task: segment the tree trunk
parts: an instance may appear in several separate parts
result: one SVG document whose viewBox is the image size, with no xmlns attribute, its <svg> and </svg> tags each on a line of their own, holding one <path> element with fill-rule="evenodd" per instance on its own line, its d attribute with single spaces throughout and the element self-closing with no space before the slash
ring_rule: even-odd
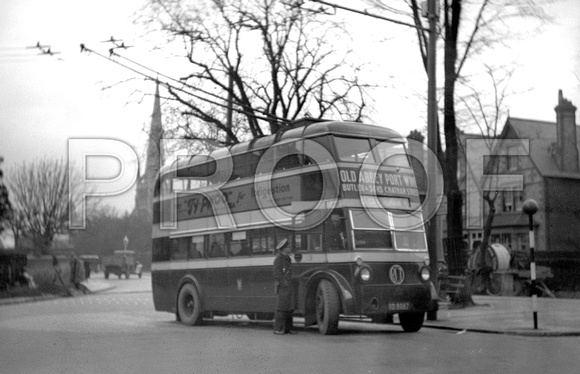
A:
<svg viewBox="0 0 580 374">
<path fill-rule="evenodd" d="M 444 18 L 445 39 L 444 54 L 444 130 L 446 147 L 445 152 L 445 184 L 447 200 L 447 238 L 454 242 L 463 242 L 463 196 L 458 183 L 458 148 L 457 129 L 455 113 L 455 85 L 457 78 L 457 45 L 461 12 L 461 0 L 454 0 L 450 2 L 446 0 L 444 5 L 445 9 Z M 462 262 L 454 271 L 455 275 L 466 276 L 467 262 L 464 245 L 454 245 L 449 248 L 457 253 L 449 254 Z M 453 303 L 465 305 L 474 305 L 471 295 L 471 288 L 466 286 Z"/>
<path fill-rule="evenodd" d="M 444 129 L 446 149 L 445 150 L 446 171 L 445 175 L 446 179 L 446 193 L 448 200 L 448 237 L 463 237 L 462 206 L 462 193 L 459 188 L 457 177 L 458 163 L 458 148 L 457 131 L 454 100 L 455 100 L 455 85 L 457 77 L 456 72 L 457 48 L 457 41 L 461 9 L 461 1 L 457 0 L 453 0 L 451 4 L 451 15 L 448 9 L 449 5 L 446 1 L 445 21 L 444 78 Z"/>
</svg>

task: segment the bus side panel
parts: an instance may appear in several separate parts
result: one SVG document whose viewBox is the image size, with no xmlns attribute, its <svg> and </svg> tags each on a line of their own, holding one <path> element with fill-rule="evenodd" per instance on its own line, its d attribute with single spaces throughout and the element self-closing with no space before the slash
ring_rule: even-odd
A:
<svg viewBox="0 0 580 374">
<path fill-rule="evenodd" d="M 208 269 L 206 278 L 201 283 L 204 295 L 204 309 L 208 311 L 214 311 L 218 312 L 221 311 L 228 312 L 232 310 L 230 306 L 230 299 L 232 295 L 232 291 L 228 281 L 228 270 L 227 266 L 222 268 L 218 268 Z"/>
<path fill-rule="evenodd" d="M 249 308 L 248 311 L 257 312 L 273 313 L 275 311 L 276 301 L 276 296 L 274 292 L 273 265 L 274 259 L 272 255 L 272 266 L 256 266 L 252 267 L 251 278 L 250 282 L 251 286 L 247 295 L 248 295 L 246 302 Z"/>
<path fill-rule="evenodd" d="M 267 267 L 246 267 L 230 268 L 229 274 L 231 291 L 230 302 L 230 307 L 232 311 L 241 312 L 273 312 L 275 307 L 275 297 L 273 292 L 272 269 Z M 269 273 L 270 279 L 265 278 Z"/>
<path fill-rule="evenodd" d="M 152 289 L 154 306 L 156 311 L 163 311 L 175 313 L 175 304 L 177 293 L 176 283 L 171 280 L 171 275 L 170 271 L 152 271 Z"/>
</svg>

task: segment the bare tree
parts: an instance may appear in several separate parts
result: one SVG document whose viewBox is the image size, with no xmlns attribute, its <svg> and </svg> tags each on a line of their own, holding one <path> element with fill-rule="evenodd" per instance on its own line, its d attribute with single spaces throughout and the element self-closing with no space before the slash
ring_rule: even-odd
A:
<svg viewBox="0 0 580 374">
<path fill-rule="evenodd" d="M 3 158 L 4 157 L 0 156 L 0 234 L 4 230 L 5 224 L 8 220 L 12 211 L 9 199 L 9 195 L 8 190 L 4 183 L 3 176 L 3 171 L 1 165 L 3 162 Z"/>
<path fill-rule="evenodd" d="M 502 126 L 505 122 L 506 100 L 513 93 L 508 86 L 515 69 L 514 67 L 504 68 L 495 68 L 485 64 L 485 72 L 489 83 L 485 86 L 480 82 L 477 88 L 467 83 L 462 84 L 471 94 L 460 97 L 459 113 L 464 115 L 464 123 L 469 123 L 479 133 L 481 142 L 487 147 L 487 152 L 490 156 L 482 171 L 484 175 L 481 179 L 477 176 L 473 176 L 480 194 L 487 205 L 487 212 L 483 226 L 483 236 L 479 252 L 473 254 L 477 260 L 475 272 L 483 278 L 483 284 L 490 285 L 492 268 L 487 248 L 489 247 L 492 228 L 496 212 L 495 206 L 500 186 L 489 183 L 489 179 L 485 178 L 485 175 L 493 175 L 498 173 L 500 166 L 499 157 L 501 153 L 498 138 L 502 130 Z M 460 150 L 467 160 L 465 144 L 459 142 Z M 473 284 L 475 273 L 471 278 Z M 472 165 L 465 165 L 467 169 Z M 469 174 L 465 172 L 464 177 Z M 489 91 L 485 87 L 490 87 Z"/>
<path fill-rule="evenodd" d="M 152 2 L 143 16 L 151 27 L 160 25 L 162 31 L 168 35 L 170 42 L 182 41 L 190 72 L 181 79 L 183 85 L 168 85 L 169 98 L 173 103 L 173 132 L 185 138 L 218 140 L 223 143 L 234 143 L 276 132 L 288 121 L 307 115 L 321 118 L 326 116 L 358 121 L 363 118 L 366 106 L 365 89 L 370 86 L 359 82 L 356 74 L 360 66 L 349 65 L 350 49 L 344 47 L 344 37 L 349 35 L 337 24 L 322 20 L 324 16 L 300 8 L 297 1 L 262 0 L 238 1 L 231 0 L 179 1 L 160 0 Z"/>
<path fill-rule="evenodd" d="M 10 220 L 10 225 L 18 245 L 21 237 L 27 237 L 33 240 L 35 254 L 45 254 L 49 253 L 52 242 L 56 234 L 66 233 L 69 214 L 69 192 L 73 197 L 73 204 L 79 202 L 81 197 L 76 191 L 69 191 L 69 170 L 67 160 L 54 158 L 45 158 L 36 160 L 29 164 L 24 163 L 11 169 L 7 181 L 13 213 Z M 79 185 L 80 177 L 78 173 L 72 173 L 72 187 Z"/>
</svg>

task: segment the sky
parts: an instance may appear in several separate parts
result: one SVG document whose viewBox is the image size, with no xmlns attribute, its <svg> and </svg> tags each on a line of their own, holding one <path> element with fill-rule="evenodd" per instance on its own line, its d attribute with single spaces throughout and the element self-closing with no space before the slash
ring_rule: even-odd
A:
<svg viewBox="0 0 580 374">
<path fill-rule="evenodd" d="M 141 158 L 147 137 L 143 130 L 149 125 L 153 105 L 154 82 L 135 81 L 103 91 L 101 87 L 136 77 L 133 73 L 97 56 L 80 52 L 80 42 L 104 54 L 112 45 L 103 41 L 113 36 L 136 46 L 126 51 L 127 55 L 139 61 L 145 61 L 168 75 L 169 64 L 165 65 L 159 57 L 152 58 L 150 48 L 139 44 L 143 29 L 133 22 L 135 11 L 142 5 L 142 0 L 85 0 L 1 0 L 0 7 L 0 155 L 4 157 L 5 176 L 12 167 L 45 156 L 66 157 L 68 140 L 72 138 L 97 138 L 116 139 L 131 146 Z M 545 10 L 554 20 L 539 33 L 526 35 L 506 48 L 493 51 L 484 57 L 490 61 L 513 61 L 518 67 L 511 83 L 517 95 L 512 96 L 507 104 L 511 116 L 555 122 L 555 109 L 559 88 L 574 105 L 580 106 L 580 2 L 576 0 L 559 0 L 545 6 Z M 348 18 L 358 61 L 369 63 L 362 73 L 364 78 L 385 86 L 372 92 L 374 108 L 371 112 L 371 122 L 393 128 L 406 136 L 411 129 L 425 129 L 426 76 L 420 63 L 413 30 L 337 10 L 337 16 Z M 129 191 L 119 197 L 103 199 L 103 203 L 115 206 L 121 212 L 133 209 L 133 192 Z M 51 46 L 51 52 L 61 52 L 52 56 L 39 54 L 39 49 L 32 48 L 37 42 Z M 114 177 L 119 169 L 106 163 L 111 171 L 105 171 L 97 177 Z M 347 5 L 363 9 L 369 7 L 363 1 L 351 2 Z M 150 95 L 131 94 L 136 89 Z M 442 68 L 441 52 L 438 59 L 438 70 Z"/>
</svg>

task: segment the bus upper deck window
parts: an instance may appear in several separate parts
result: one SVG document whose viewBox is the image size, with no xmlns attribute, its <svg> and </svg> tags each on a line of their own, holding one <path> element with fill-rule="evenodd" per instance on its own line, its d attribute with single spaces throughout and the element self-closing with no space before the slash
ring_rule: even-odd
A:
<svg viewBox="0 0 580 374">
<path fill-rule="evenodd" d="M 382 165 L 395 166 L 399 166 L 409 168 L 410 166 L 407 154 L 405 148 L 404 144 L 377 140 L 377 144 L 374 148 L 377 153 L 380 161 Z"/>
<path fill-rule="evenodd" d="M 318 136 L 320 137 L 309 138 L 304 141 L 303 146 L 303 151 L 304 155 L 302 158 L 302 164 L 305 166 L 316 164 L 322 164 L 334 162 L 334 160 L 331 151 L 332 147 L 331 146 L 330 136 Z"/>
<path fill-rule="evenodd" d="M 335 136 L 334 138 L 337 161 L 354 162 L 360 163 L 363 162 L 371 150 L 370 144 L 368 139 L 352 138 L 341 137 Z"/>
<path fill-rule="evenodd" d="M 259 158 L 258 152 L 250 152 L 233 156 L 233 169 L 230 178 L 232 180 L 247 178 L 253 176 L 255 172 L 255 167 L 257 163 L 254 161 L 257 153 Z"/>
</svg>

